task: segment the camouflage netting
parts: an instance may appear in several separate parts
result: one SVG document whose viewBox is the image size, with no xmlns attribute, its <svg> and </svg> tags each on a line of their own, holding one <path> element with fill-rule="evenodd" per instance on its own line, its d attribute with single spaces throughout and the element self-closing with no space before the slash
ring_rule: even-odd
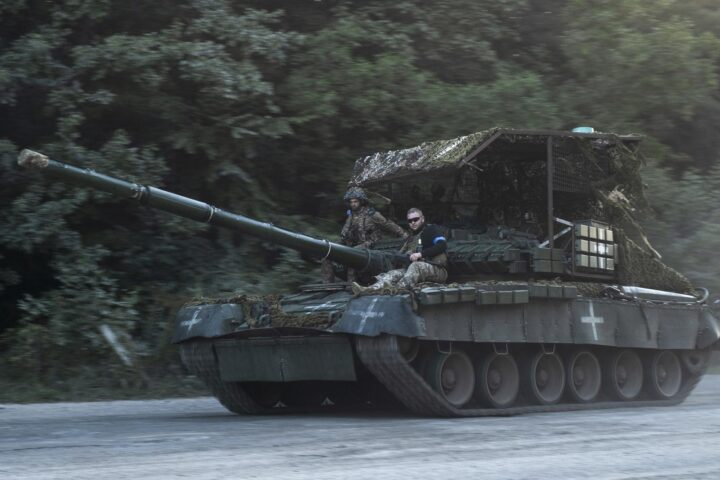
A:
<svg viewBox="0 0 720 480">
<path fill-rule="evenodd" d="M 619 230 L 616 241 L 619 245 L 618 268 L 618 279 L 620 284 L 637 286 L 690 294 L 694 291 L 690 281 L 682 274 L 664 264 L 625 235 Z"/>
<path fill-rule="evenodd" d="M 428 172 L 446 168 L 456 168 L 461 161 L 471 152 L 494 134 L 499 129 L 491 129 L 452 139 L 429 142 L 411 148 L 377 153 L 360 159 L 356 161 L 350 183 L 352 185 L 361 185 L 382 180 L 387 180 L 397 176 L 404 176 Z"/>
<path fill-rule="evenodd" d="M 522 229 L 522 217 L 527 211 L 540 221 L 535 232 L 543 239 L 547 216 L 546 157 L 548 138 L 552 138 L 554 205 L 553 216 L 574 221 L 591 219 L 609 224 L 621 231 L 617 240 L 623 257 L 618 259 L 619 283 L 682 292 L 691 289 L 690 283 L 683 275 L 659 262 L 660 256 L 647 239 L 637 218 L 647 209 L 640 172 L 644 159 L 638 152 L 639 136 L 619 136 L 611 134 L 577 135 L 567 132 L 529 131 L 496 128 L 449 140 L 430 142 L 408 149 L 379 153 L 357 160 L 350 184 L 368 186 L 391 199 L 390 215 L 400 216 L 410 206 L 422 208 L 429 221 L 455 228 L 463 228 L 469 225 L 502 225 Z"/>
<path fill-rule="evenodd" d="M 323 312 L 300 314 L 287 314 L 282 310 L 281 295 L 274 294 L 270 295 L 241 295 L 225 298 L 197 298 L 185 304 L 189 306 L 205 304 L 237 304 L 242 306 L 245 323 L 251 328 L 270 327 L 278 328 L 285 327 L 311 327 L 323 329 L 329 328 L 335 321 L 329 314 Z"/>
</svg>

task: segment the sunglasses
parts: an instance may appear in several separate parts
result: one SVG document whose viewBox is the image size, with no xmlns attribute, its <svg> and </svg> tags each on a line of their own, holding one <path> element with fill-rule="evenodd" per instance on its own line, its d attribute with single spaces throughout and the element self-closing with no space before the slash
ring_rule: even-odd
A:
<svg viewBox="0 0 720 480">
<path fill-rule="evenodd" d="M 414 223 L 420 220 L 421 217 L 412 217 L 414 218 L 409 218 L 407 219 L 408 223 Z"/>
</svg>

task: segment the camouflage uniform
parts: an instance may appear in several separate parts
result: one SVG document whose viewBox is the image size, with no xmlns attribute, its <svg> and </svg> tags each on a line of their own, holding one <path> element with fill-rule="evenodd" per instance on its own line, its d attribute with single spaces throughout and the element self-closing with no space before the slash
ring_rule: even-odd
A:
<svg viewBox="0 0 720 480">
<path fill-rule="evenodd" d="M 376 276 L 376 283 L 372 285 L 367 289 L 378 289 L 383 288 L 385 284 L 396 285 L 401 288 L 409 288 L 419 283 L 426 282 L 444 283 L 447 279 L 447 256 L 443 248 L 442 252 L 426 260 L 424 259 L 413 262 L 405 269 L 394 269 Z M 409 254 L 424 251 L 423 238 L 432 238 L 436 239 L 441 238 L 444 244 L 445 238 L 438 232 L 442 231 L 435 225 L 427 224 L 418 232 L 407 238 L 399 253 Z"/>
<path fill-rule="evenodd" d="M 373 208 L 364 205 L 354 212 L 349 209 L 347 213 L 347 219 L 341 231 L 341 244 L 364 249 L 371 249 L 376 242 L 382 238 L 382 233 L 385 232 L 397 237 L 407 237 L 407 233 L 395 223 L 387 219 Z M 324 259 L 321 264 L 321 272 L 324 282 L 329 283 L 334 281 L 334 269 L 331 261 Z M 347 268 L 347 280 L 351 282 L 356 279 L 355 269 Z M 362 200 L 367 201 L 363 191 L 358 189 L 348 191 L 353 193 L 359 192 Z M 349 200 L 347 193 L 345 200 Z"/>
<path fill-rule="evenodd" d="M 348 216 L 341 232 L 341 244 L 362 248 L 372 248 L 375 243 L 381 238 L 382 231 L 393 235 L 397 237 L 406 237 L 407 233 L 403 229 L 393 222 L 387 219 L 373 208 L 364 206 L 356 212 L 348 211 Z"/>
</svg>

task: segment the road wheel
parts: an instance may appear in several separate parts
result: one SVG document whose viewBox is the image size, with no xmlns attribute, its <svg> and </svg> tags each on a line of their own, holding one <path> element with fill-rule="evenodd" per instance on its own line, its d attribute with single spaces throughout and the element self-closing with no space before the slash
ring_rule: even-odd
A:
<svg viewBox="0 0 720 480">
<path fill-rule="evenodd" d="M 476 382 L 478 396 L 484 404 L 496 408 L 506 408 L 512 406 L 515 402 L 519 391 L 520 381 L 519 371 L 516 363 L 512 355 L 508 354 L 501 355 L 494 352 L 484 356 L 479 365 Z"/>
<path fill-rule="evenodd" d="M 648 391 L 653 398 L 662 399 L 670 399 L 677 395 L 680 390 L 682 383 L 682 369 L 680 361 L 677 355 L 673 351 L 665 350 L 654 352 L 648 357 L 648 363 L 646 383 Z"/>
<path fill-rule="evenodd" d="M 424 376 L 429 385 L 449 403 L 456 407 L 461 407 L 469 401 L 473 394 L 475 383 L 475 371 L 469 357 L 463 352 L 442 353 L 438 352 L 431 352 L 426 360 L 424 370 Z"/>
<path fill-rule="evenodd" d="M 614 350 L 605 357 L 603 369 L 605 375 L 605 379 L 604 383 L 606 392 L 613 398 L 620 400 L 627 401 L 636 399 L 641 391 L 643 383 L 643 366 L 639 356 L 635 351 L 628 349 L 623 350 Z"/>
<path fill-rule="evenodd" d="M 397 338 L 398 348 L 405 360 L 409 363 L 416 359 L 420 349 L 420 342 L 416 338 L 406 337 L 402 337 L 398 336 Z"/>
<path fill-rule="evenodd" d="M 572 352 L 568 357 L 566 362 L 567 380 L 567 391 L 574 401 L 582 403 L 586 403 L 595 400 L 600 390 L 602 381 L 600 363 L 596 356 L 592 352 L 585 350 Z"/>
<path fill-rule="evenodd" d="M 537 403 L 545 405 L 556 404 L 561 398 L 564 390 L 565 378 L 565 370 L 562 362 L 559 356 L 555 353 L 546 353 L 539 351 L 528 357 L 524 363 L 523 370 L 523 384 L 529 398 L 533 403 Z"/>
<path fill-rule="evenodd" d="M 680 355 L 681 362 L 690 375 L 698 375 L 704 370 L 707 365 L 710 355 L 708 350 L 691 350 L 689 351 L 683 351 Z"/>
</svg>

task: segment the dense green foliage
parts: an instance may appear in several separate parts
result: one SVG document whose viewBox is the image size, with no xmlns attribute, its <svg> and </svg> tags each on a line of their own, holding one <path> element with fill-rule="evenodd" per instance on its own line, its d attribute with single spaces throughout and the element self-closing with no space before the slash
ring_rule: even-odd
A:
<svg viewBox="0 0 720 480">
<path fill-rule="evenodd" d="M 14 166 L 18 150 L 28 146 L 61 160 L 162 187 L 291 228 L 333 235 L 343 214 L 339 196 L 356 157 L 370 152 L 461 135 L 493 126 L 568 128 L 584 123 L 605 131 L 646 133 L 648 195 L 658 216 L 646 211 L 647 229 L 668 261 L 700 284 L 720 290 L 720 283 L 708 258 L 720 247 L 717 188 L 720 184 L 720 18 L 713 1 L 550 0 L 326 1 L 265 1 L 193 0 L 137 2 L 110 0 L 8 0 L 0 3 L 0 306 L 4 374 L 49 384 L 92 371 L 93 364 L 109 385 L 133 375 L 120 364 L 97 329 L 100 322 L 111 326 L 143 359 L 145 368 L 161 370 L 173 362 L 167 342 L 173 311 L 188 297 L 225 292 L 283 290 L 314 277 L 316 265 L 289 251 L 143 209 L 134 209 L 103 194 L 47 182 Z"/>
</svg>

